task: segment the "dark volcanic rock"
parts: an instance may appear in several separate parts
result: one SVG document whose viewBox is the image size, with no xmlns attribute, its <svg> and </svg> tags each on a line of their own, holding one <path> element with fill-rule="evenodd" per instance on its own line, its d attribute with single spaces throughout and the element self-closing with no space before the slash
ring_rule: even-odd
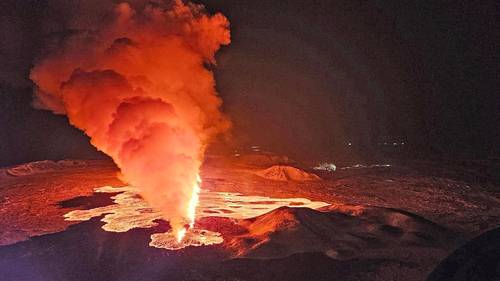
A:
<svg viewBox="0 0 500 281">
<path fill-rule="evenodd" d="M 111 163 L 100 161 L 85 161 L 85 165 L 74 163 L 35 163 L 31 165 L 22 165 L 12 173 L 7 172 L 8 168 L 0 169 L 0 242 L 0 249 L 0 281 L 33 280 L 37 281 L 80 280 L 152 280 L 344 280 L 391 280 L 422 281 L 456 247 L 456 237 L 470 237 L 498 225 L 500 221 L 500 196 L 496 187 L 454 180 L 441 176 L 412 173 L 411 169 L 392 168 L 360 174 L 337 174 L 337 178 L 323 177 L 322 181 L 274 181 L 257 176 L 255 172 L 270 166 L 252 165 L 230 160 L 230 165 L 203 165 L 203 188 L 215 192 L 238 192 L 243 194 L 283 198 L 299 197 L 335 204 L 319 211 L 284 208 L 250 220 L 223 219 L 214 217 L 201 219 L 196 223 L 201 228 L 222 233 L 227 244 L 171 251 L 149 247 L 150 234 L 168 231 L 168 224 L 162 221 L 158 227 L 147 229 L 134 229 L 124 233 L 104 232 L 98 217 L 86 222 L 66 222 L 63 215 L 72 210 L 107 205 L 111 199 L 93 193 L 95 188 L 107 185 L 118 187 L 124 185 L 116 177 L 117 168 Z M 492 280 L 500 254 L 495 250 L 497 231 L 487 234 L 489 238 L 466 251 L 458 250 L 459 258 L 447 258 L 430 278 L 446 278 L 433 280 Z M 272 165 L 291 165 L 276 160 Z"/>
<path fill-rule="evenodd" d="M 427 281 L 446 281 L 450 280 L 459 281 L 496 281 L 500 280 L 500 227 L 478 236 L 465 244 L 441 262 L 429 276 Z"/>
<path fill-rule="evenodd" d="M 239 257 L 268 258 L 282 258 L 296 253 L 311 252 L 322 252 L 332 258 L 340 260 L 356 258 L 372 250 L 379 249 L 422 247 L 441 248 L 445 245 L 449 245 L 457 237 L 454 233 L 430 221 L 416 215 L 399 210 L 387 208 L 343 205 L 332 205 L 319 211 L 306 208 L 295 208 L 283 207 L 252 219 L 242 220 L 237 224 L 247 229 L 247 233 L 233 237 L 225 244 Z"/>
</svg>

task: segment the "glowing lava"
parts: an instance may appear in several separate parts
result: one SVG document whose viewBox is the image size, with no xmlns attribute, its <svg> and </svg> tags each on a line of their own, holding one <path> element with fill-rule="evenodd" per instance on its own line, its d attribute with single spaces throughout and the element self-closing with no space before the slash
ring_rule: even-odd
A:
<svg viewBox="0 0 500 281">
<path fill-rule="evenodd" d="M 181 228 L 176 234 L 176 239 L 178 243 L 182 242 L 182 241 L 184 237 L 186 232 L 186 228 Z"/>
<path fill-rule="evenodd" d="M 181 241 L 188 229 L 193 227 L 199 189 L 197 176 L 206 148 L 216 137 L 229 129 L 230 122 L 220 109 L 222 102 L 216 91 L 214 75 L 209 65 L 215 64 L 215 54 L 222 46 L 230 43 L 229 21 L 221 13 L 211 14 L 201 5 L 179 0 L 162 0 L 156 1 L 102 1 L 104 14 L 100 18 L 93 15 L 75 15 L 81 17 L 106 19 L 95 21 L 86 19 L 84 26 L 63 32 L 64 36 L 51 40 L 44 53 L 31 70 L 30 77 L 35 84 L 35 104 L 38 108 L 50 110 L 57 114 L 65 114 L 71 124 L 84 132 L 96 148 L 111 157 L 119 168 L 124 182 L 138 187 L 141 197 L 170 223 L 177 239 Z"/>
<path fill-rule="evenodd" d="M 177 242 L 179 242 L 180 243 L 183 239 L 185 235 L 187 230 L 194 227 L 196 216 L 196 208 L 198 204 L 199 200 L 199 196 L 201 181 L 199 174 L 198 173 L 197 178 L 195 184 L 194 184 L 192 193 L 191 198 L 188 205 L 188 215 L 189 223 L 188 228 L 184 227 L 177 231 L 176 236 Z"/>
<path fill-rule="evenodd" d="M 216 192 L 200 189 L 199 178 L 193 190 L 192 206 L 189 210 L 191 220 L 187 226 L 175 231 L 172 229 L 166 232 L 152 234 L 149 246 L 171 250 L 176 250 L 191 246 L 205 246 L 223 243 L 224 239 L 220 233 L 198 228 L 194 225 L 195 218 L 218 217 L 237 219 L 245 219 L 259 216 L 283 206 L 294 207 L 305 207 L 316 209 L 329 205 L 323 202 L 312 201 L 304 198 L 274 198 L 259 196 L 245 196 L 239 193 L 221 192 Z M 150 228 L 158 226 L 157 220 L 165 219 L 162 213 L 151 208 L 146 201 L 139 196 L 139 189 L 129 186 L 117 188 L 106 186 L 95 189 L 95 192 L 104 193 L 120 193 L 111 197 L 115 204 L 88 210 L 75 210 L 65 214 L 65 219 L 69 221 L 87 221 L 94 217 L 105 215 L 101 220 L 106 223 L 101 227 L 106 231 L 113 232 L 126 232 L 135 228 Z"/>
</svg>

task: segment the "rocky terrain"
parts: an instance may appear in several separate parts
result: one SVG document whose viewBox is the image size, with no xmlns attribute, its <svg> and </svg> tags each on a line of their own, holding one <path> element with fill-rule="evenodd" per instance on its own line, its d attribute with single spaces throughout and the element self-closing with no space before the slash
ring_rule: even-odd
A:
<svg viewBox="0 0 500 281">
<path fill-rule="evenodd" d="M 264 160 L 275 163 L 260 163 L 257 156 L 244 159 L 226 159 L 219 161 L 207 161 L 202 170 L 202 188 L 211 194 L 236 193 L 257 198 L 264 204 L 289 198 L 304 198 L 329 205 L 316 209 L 305 208 L 296 203 L 278 204 L 268 212 L 252 217 L 212 215 L 197 220 L 197 227 L 221 235 L 223 242 L 213 246 L 189 247 L 174 251 L 149 246 L 151 235 L 168 231 L 168 223 L 158 218 L 146 228 L 134 228 L 121 232 L 108 232 L 103 230 L 102 214 L 84 221 L 66 220 L 64 216 L 72 211 L 94 209 L 115 204 L 112 197 L 118 193 L 94 193 L 94 189 L 104 186 L 124 186 L 117 177 L 116 167 L 107 161 L 45 161 L 0 169 L 0 249 L 0 275 L 5 280 L 287 280 L 423 280 L 448 256 L 468 240 L 500 224 L 500 195 L 495 187 L 451 177 L 438 177 L 432 173 L 417 172 L 408 166 L 373 164 L 340 167 L 335 171 L 313 171 L 282 158 L 266 156 Z M 230 212 L 238 212 L 234 206 Z"/>
</svg>

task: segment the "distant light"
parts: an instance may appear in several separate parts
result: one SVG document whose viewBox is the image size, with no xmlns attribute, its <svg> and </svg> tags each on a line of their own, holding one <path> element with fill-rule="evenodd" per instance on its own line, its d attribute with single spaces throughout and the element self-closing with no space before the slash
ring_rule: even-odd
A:
<svg viewBox="0 0 500 281">
<path fill-rule="evenodd" d="M 393 146 L 397 146 L 398 145 L 395 141 L 393 144 Z"/>
<path fill-rule="evenodd" d="M 254 145 L 250 146 L 251 150 L 255 152 L 259 152 L 260 150 L 260 146 L 258 145 Z"/>
<path fill-rule="evenodd" d="M 355 164 L 355 165 L 343 167 L 340 168 L 340 170 L 358 169 L 367 168 L 380 168 L 391 167 L 391 164 L 377 164 L 367 165 L 359 164 Z"/>
<path fill-rule="evenodd" d="M 317 166 L 312 168 L 315 170 L 331 171 L 332 172 L 337 170 L 336 165 L 332 163 L 322 163 Z"/>
<path fill-rule="evenodd" d="M 241 154 L 237 153 L 233 155 L 236 157 L 239 157 L 240 155 Z"/>
<path fill-rule="evenodd" d="M 350 142 L 349 141 L 348 146 L 351 146 L 353 144 Z"/>
</svg>

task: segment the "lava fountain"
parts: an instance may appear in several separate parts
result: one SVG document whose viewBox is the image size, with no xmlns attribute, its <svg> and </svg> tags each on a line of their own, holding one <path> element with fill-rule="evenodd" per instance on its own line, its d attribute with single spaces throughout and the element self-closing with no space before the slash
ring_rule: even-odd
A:
<svg viewBox="0 0 500 281">
<path fill-rule="evenodd" d="M 201 179 L 198 173 L 197 178 L 197 179 L 193 187 L 191 198 L 189 202 L 188 209 L 188 219 L 189 221 L 188 228 L 185 227 L 178 230 L 176 234 L 177 242 L 180 243 L 185 235 L 187 230 L 194 227 L 196 216 L 196 208 L 199 202 L 199 194 L 201 190 L 200 188 L 201 180 Z"/>
<path fill-rule="evenodd" d="M 194 225 L 200 180 L 198 175 L 206 147 L 215 136 L 226 131 L 230 126 L 230 121 L 220 112 L 221 100 L 216 93 L 213 73 L 205 66 L 216 63 L 214 57 L 220 46 L 230 44 L 229 21 L 221 14 L 209 15 L 201 5 L 176 0 L 143 4 L 121 3 L 91 11 L 106 11 L 106 15 L 97 17 L 83 14 L 72 15 L 76 24 L 68 27 L 59 35 L 50 36 L 42 54 L 31 71 L 30 77 L 36 85 L 34 105 L 38 108 L 66 115 L 70 123 L 90 137 L 92 145 L 112 158 L 119 168 L 124 181 L 139 188 L 140 195 L 169 222 L 178 240 L 181 241 L 187 230 Z"/>
</svg>

